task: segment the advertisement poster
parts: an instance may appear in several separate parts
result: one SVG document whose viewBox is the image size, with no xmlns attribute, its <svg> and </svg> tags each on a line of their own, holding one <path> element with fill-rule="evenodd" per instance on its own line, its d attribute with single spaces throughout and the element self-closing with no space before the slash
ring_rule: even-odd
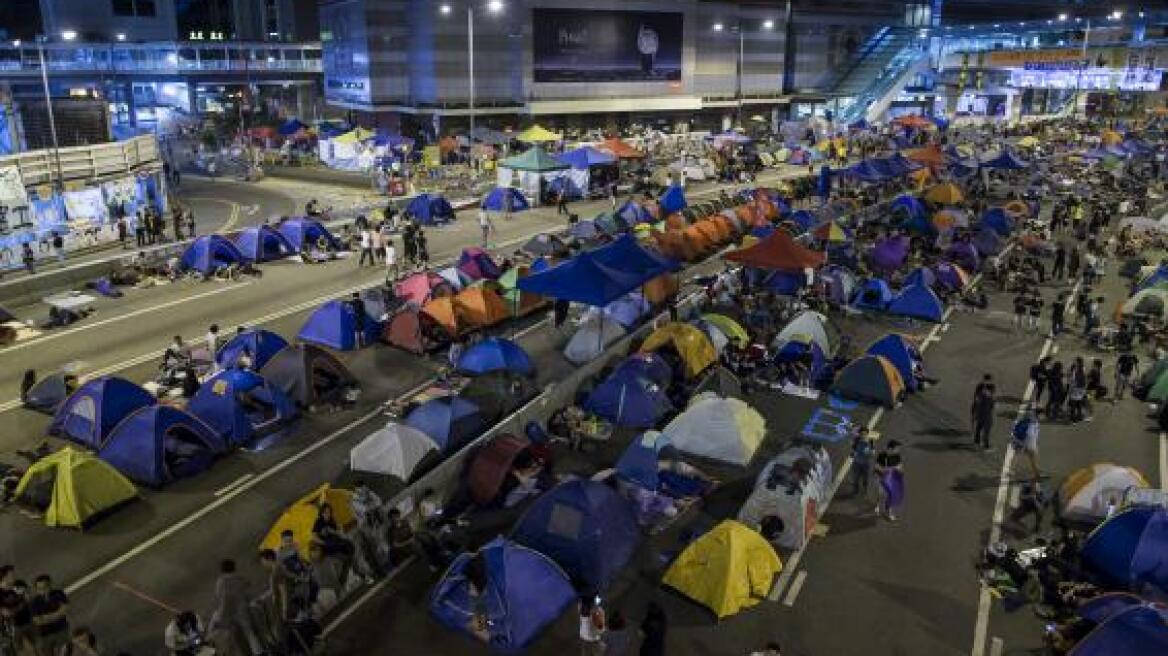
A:
<svg viewBox="0 0 1168 656">
<path fill-rule="evenodd" d="M 38 200 L 33 203 L 33 213 L 35 220 L 36 234 L 44 234 L 61 229 L 67 224 L 62 203 L 60 197 L 54 197 L 47 200 Z"/>
<path fill-rule="evenodd" d="M 6 234 L 21 227 L 25 223 L 29 208 L 28 198 L 19 169 L 14 166 L 0 167 L 0 234 Z"/>
<path fill-rule="evenodd" d="M 533 9 L 533 34 L 534 81 L 538 83 L 561 82 L 612 82 L 680 81 L 684 14 L 670 12 L 615 11 L 560 9 Z"/>
<path fill-rule="evenodd" d="M 108 217 L 108 212 L 101 188 L 90 188 L 78 191 L 68 191 L 63 194 L 66 213 L 71 223 L 75 221 L 84 220 L 95 226 L 105 223 Z"/>
<path fill-rule="evenodd" d="M 139 199 L 139 187 L 137 179 L 132 176 L 123 178 L 101 184 L 105 197 L 107 206 L 121 205 L 130 213 L 135 212 Z"/>
</svg>

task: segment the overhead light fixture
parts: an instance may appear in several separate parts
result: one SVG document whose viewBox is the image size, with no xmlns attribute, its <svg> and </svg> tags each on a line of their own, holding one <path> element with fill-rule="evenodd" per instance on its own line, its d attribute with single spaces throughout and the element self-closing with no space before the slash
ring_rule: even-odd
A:
<svg viewBox="0 0 1168 656">
<path fill-rule="evenodd" d="M 774 25 L 774 21 L 770 19 L 766 19 L 763 23 L 763 28 L 767 30 L 769 30 L 773 29 Z"/>
<path fill-rule="evenodd" d="M 713 24 L 713 30 L 716 31 L 720 32 L 724 29 L 724 25 L 722 23 L 718 22 Z"/>
<path fill-rule="evenodd" d="M 452 11 L 452 7 L 448 4 L 444 4 L 440 6 L 440 13 L 444 15 L 449 15 Z"/>
<path fill-rule="evenodd" d="M 1058 16 L 1058 20 L 1061 22 L 1068 20 L 1068 15 L 1065 13 L 1060 13 Z"/>
<path fill-rule="evenodd" d="M 77 32 L 74 30 L 64 30 L 61 34 L 62 39 L 66 41 L 74 41 L 77 37 Z"/>
<path fill-rule="evenodd" d="M 12 41 L 12 46 L 15 47 L 20 47 L 22 43 L 21 39 L 16 39 Z"/>
<path fill-rule="evenodd" d="M 117 33 L 116 36 L 116 40 L 120 42 L 124 42 L 127 38 L 125 33 Z"/>
<path fill-rule="evenodd" d="M 488 3 L 488 10 L 494 13 L 497 13 L 503 10 L 504 6 L 503 0 L 491 0 Z"/>
</svg>

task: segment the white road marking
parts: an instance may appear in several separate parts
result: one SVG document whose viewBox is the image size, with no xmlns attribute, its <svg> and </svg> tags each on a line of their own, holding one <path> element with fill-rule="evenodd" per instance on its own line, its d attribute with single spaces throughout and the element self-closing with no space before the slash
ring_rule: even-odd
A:
<svg viewBox="0 0 1168 656">
<path fill-rule="evenodd" d="M 1159 454 L 1160 476 L 1161 491 L 1168 491 L 1168 433 L 1161 432 L 1160 435 Z"/>
<path fill-rule="evenodd" d="M 229 492 L 254 477 L 254 474 L 250 473 L 243 475 L 234 481 L 214 492 L 213 496 L 218 497 Z"/>
<path fill-rule="evenodd" d="M 786 562 L 768 596 L 768 600 L 772 602 L 777 602 L 790 579 L 795 572 L 807 545 L 805 542 L 804 546 L 792 554 Z"/>
<path fill-rule="evenodd" d="M 876 410 L 868 422 L 867 425 L 868 430 L 874 430 L 876 426 L 882 418 L 884 413 L 884 407 L 880 405 Z"/>
<path fill-rule="evenodd" d="M 324 628 L 321 635 L 326 638 L 338 628 L 362 606 L 379 593 L 400 573 L 410 566 L 416 559 L 415 555 L 411 555 L 403 561 L 391 572 L 367 590 L 359 597 L 350 604 Z"/>
<path fill-rule="evenodd" d="M 797 574 L 782 602 L 786 607 L 792 607 L 807 578 L 807 571 L 803 568 Z"/>
<path fill-rule="evenodd" d="M 994 636 L 991 641 L 991 647 L 990 652 L 991 656 L 1002 656 L 1004 649 L 1004 641 L 1002 638 Z"/>
<path fill-rule="evenodd" d="M 551 322 L 550 318 L 544 318 L 544 319 L 516 333 L 511 339 L 518 340 Z"/>
</svg>

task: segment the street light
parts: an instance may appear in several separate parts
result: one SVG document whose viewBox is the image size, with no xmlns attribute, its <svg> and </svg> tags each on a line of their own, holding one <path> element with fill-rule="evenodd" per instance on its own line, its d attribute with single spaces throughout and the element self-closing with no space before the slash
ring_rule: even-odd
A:
<svg viewBox="0 0 1168 656">
<path fill-rule="evenodd" d="M 467 15 L 467 26 L 468 34 L 467 43 L 468 65 L 468 115 L 469 129 L 472 134 L 475 127 L 475 79 L 474 56 L 474 30 L 475 8 L 472 0 L 466 5 Z M 504 10 L 505 4 L 500 0 L 490 0 L 486 6 L 490 13 L 498 14 Z M 439 9 L 441 14 L 448 15 L 452 13 L 452 7 L 448 4 L 442 4 Z"/>
<path fill-rule="evenodd" d="M 48 77 L 48 68 L 46 64 L 44 44 L 48 41 L 45 35 L 37 35 L 36 40 L 44 93 L 47 114 L 49 121 L 58 189 L 63 191 L 63 177 L 59 149 L 59 145 Z M 61 35 L 68 39 L 69 30 Z M 72 32 L 75 39 L 76 33 Z"/>
<path fill-rule="evenodd" d="M 447 4 L 443 4 L 440 8 L 440 13 L 444 15 L 449 15 L 452 11 L 452 7 Z"/>
<path fill-rule="evenodd" d="M 62 39 L 66 41 L 71 41 L 75 40 L 77 36 L 77 32 L 74 30 L 64 30 L 61 34 Z"/>
<path fill-rule="evenodd" d="M 1058 19 L 1060 22 L 1064 22 L 1068 20 L 1068 15 L 1065 13 L 1061 13 L 1058 15 Z"/>
<path fill-rule="evenodd" d="M 117 41 L 122 42 L 126 41 L 127 35 L 124 33 L 117 33 L 115 37 Z"/>
<path fill-rule="evenodd" d="M 730 28 L 732 32 L 736 32 L 738 37 L 738 50 L 736 84 L 736 91 L 737 113 L 736 120 L 738 124 L 742 125 L 742 113 L 744 98 L 744 45 L 745 23 L 740 17 L 735 24 Z M 771 31 L 774 27 L 774 20 L 765 18 L 760 24 L 762 30 Z M 716 32 L 722 32 L 725 27 L 722 22 L 713 23 L 712 29 Z"/>
</svg>

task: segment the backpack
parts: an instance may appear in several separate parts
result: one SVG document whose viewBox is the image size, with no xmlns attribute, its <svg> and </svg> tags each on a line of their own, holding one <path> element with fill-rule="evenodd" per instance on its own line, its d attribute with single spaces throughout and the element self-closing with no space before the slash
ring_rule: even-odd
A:
<svg viewBox="0 0 1168 656">
<path fill-rule="evenodd" d="M 1012 428 L 1011 436 L 1012 444 L 1016 448 L 1020 448 L 1024 445 L 1028 438 L 1030 424 L 1030 420 L 1024 417 L 1015 422 Z"/>
</svg>

